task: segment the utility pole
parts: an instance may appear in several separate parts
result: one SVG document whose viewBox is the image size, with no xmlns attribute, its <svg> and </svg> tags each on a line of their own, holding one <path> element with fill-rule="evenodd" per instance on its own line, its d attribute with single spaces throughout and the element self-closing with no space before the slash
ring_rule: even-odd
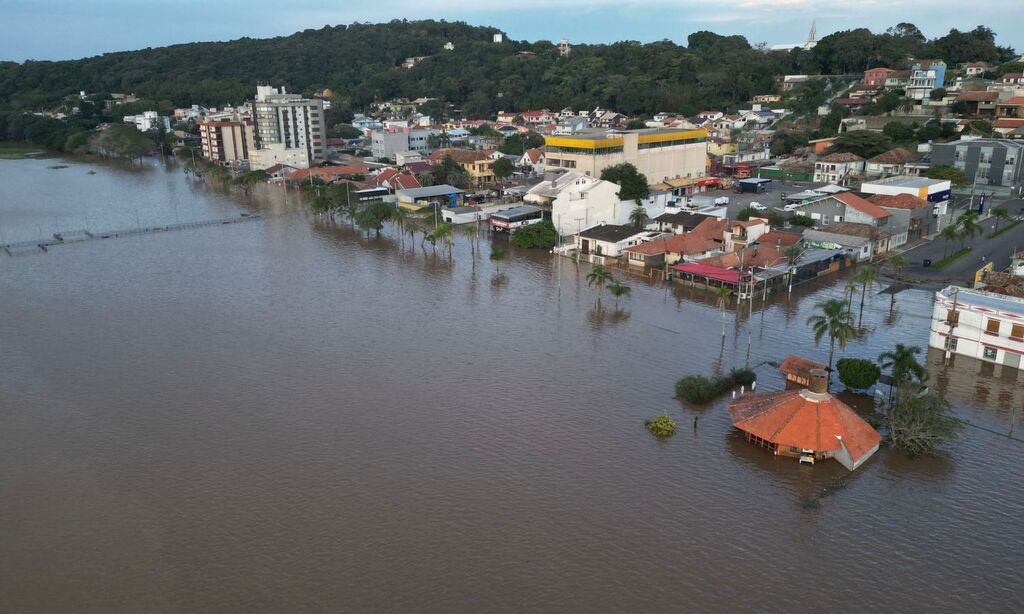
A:
<svg viewBox="0 0 1024 614">
<path fill-rule="evenodd" d="M 952 345 L 954 341 L 954 335 L 955 329 L 958 325 L 958 314 L 957 310 L 958 302 L 958 289 L 953 289 L 953 304 L 952 309 L 947 318 L 949 329 L 945 345 L 945 360 L 947 365 L 952 355 Z"/>
</svg>

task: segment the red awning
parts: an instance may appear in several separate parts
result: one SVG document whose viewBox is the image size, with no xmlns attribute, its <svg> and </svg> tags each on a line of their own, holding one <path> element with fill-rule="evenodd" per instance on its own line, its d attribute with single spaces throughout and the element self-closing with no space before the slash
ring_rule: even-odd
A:
<svg viewBox="0 0 1024 614">
<path fill-rule="evenodd" d="M 673 270 L 720 281 L 731 284 L 738 285 L 740 278 L 740 271 L 733 269 L 729 269 L 696 263 L 686 263 L 672 266 Z"/>
<path fill-rule="evenodd" d="M 701 179 L 697 181 L 696 185 L 703 187 L 712 185 L 716 185 L 720 184 L 721 180 L 720 178 L 704 178 L 706 179 Z"/>
</svg>

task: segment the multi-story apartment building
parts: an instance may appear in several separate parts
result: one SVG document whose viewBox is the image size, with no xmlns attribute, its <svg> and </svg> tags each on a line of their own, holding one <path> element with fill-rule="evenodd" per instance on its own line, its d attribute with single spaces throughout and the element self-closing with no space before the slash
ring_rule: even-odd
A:
<svg viewBox="0 0 1024 614">
<path fill-rule="evenodd" d="M 962 171 L 970 181 L 978 186 L 1001 186 L 1018 192 L 1024 183 L 1024 141 L 1006 139 L 980 138 L 972 139 L 963 138 L 949 143 L 935 143 L 932 148 L 932 161 L 934 165 L 952 166 Z"/>
<path fill-rule="evenodd" d="M 378 159 L 384 158 L 393 159 L 399 153 L 412 151 L 422 154 L 429 153 L 430 149 L 429 140 L 432 135 L 440 135 L 439 131 L 427 128 L 401 127 L 385 127 L 371 132 L 371 154 Z"/>
<path fill-rule="evenodd" d="M 199 130 L 201 142 L 202 155 L 206 160 L 221 164 L 230 164 L 249 159 L 250 150 L 254 149 L 255 140 L 253 120 L 249 117 L 229 116 L 227 117 L 210 117 L 197 123 Z"/>
<path fill-rule="evenodd" d="M 635 130 L 590 130 L 571 135 L 547 136 L 545 140 L 546 169 L 564 168 L 598 178 L 604 168 L 623 163 L 630 163 L 646 176 L 651 184 L 682 177 L 699 178 L 705 175 L 707 164 L 707 130 L 686 130 L 659 128 Z"/>
<path fill-rule="evenodd" d="M 306 99 L 297 94 L 289 94 L 282 88 L 260 85 L 253 106 L 254 113 L 256 150 L 250 154 L 251 168 L 262 169 L 282 162 L 299 168 L 307 168 L 325 157 L 326 131 L 324 112 L 324 101 L 320 99 Z"/>
<path fill-rule="evenodd" d="M 937 349 L 1019 369 L 1024 361 L 1024 299 L 980 290 L 950 286 L 936 293 L 933 312 L 929 345 Z"/>
<path fill-rule="evenodd" d="M 946 64 L 941 60 L 920 60 L 911 67 L 912 72 L 906 88 L 906 94 L 910 99 L 920 101 L 922 105 L 928 105 L 932 90 L 942 87 L 945 81 Z"/>
</svg>

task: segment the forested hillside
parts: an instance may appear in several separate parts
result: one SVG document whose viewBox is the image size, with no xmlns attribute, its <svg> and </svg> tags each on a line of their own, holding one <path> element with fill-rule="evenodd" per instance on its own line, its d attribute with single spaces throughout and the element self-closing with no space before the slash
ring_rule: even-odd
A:
<svg viewBox="0 0 1024 614">
<path fill-rule="evenodd" d="M 690 34 L 684 46 L 668 41 L 650 43 L 624 42 L 605 45 L 574 45 L 570 58 L 560 58 L 551 41 L 491 43 L 495 28 L 436 21 L 395 21 L 390 23 L 327 27 L 272 39 L 243 39 L 220 43 L 198 43 L 107 54 L 78 61 L 0 63 L 0 108 L 37 110 L 58 105 L 62 97 L 82 91 L 133 93 L 162 106 L 238 103 L 252 97 L 258 80 L 287 85 L 290 91 L 308 92 L 317 87 L 330 87 L 342 103 L 358 111 L 376 99 L 427 96 L 443 98 L 474 116 L 486 116 L 498 110 L 602 106 L 630 114 L 648 114 L 663 110 L 692 113 L 707 108 L 736 106 L 756 94 L 773 91 L 773 76 L 786 73 L 855 73 L 873 65 L 904 66 L 908 56 L 941 58 L 950 63 L 979 60 L 1001 63 L 1013 58 L 1012 50 L 998 46 L 990 29 L 982 27 L 929 41 L 911 24 L 901 24 L 879 35 L 862 28 L 824 37 L 812 51 L 764 52 L 740 36 L 723 37 L 710 32 Z M 409 56 L 430 56 L 410 71 L 399 66 Z M 535 57 L 519 57 L 517 51 L 534 51 Z M 454 51 L 442 50 L 448 41 L 455 45 Z"/>
</svg>

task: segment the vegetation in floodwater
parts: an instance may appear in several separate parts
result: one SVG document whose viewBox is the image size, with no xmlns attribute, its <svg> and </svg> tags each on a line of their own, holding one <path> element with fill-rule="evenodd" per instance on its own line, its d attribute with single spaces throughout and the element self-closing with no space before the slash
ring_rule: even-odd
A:
<svg viewBox="0 0 1024 614">
<path fill-rule="evenodd" d="M 751 369 L 743 368 L 737 368 L 730 371 L 727 375 L 711 378 L 700 375 L 693 375 L 682 378 L 675 384 L 676 397 L 695 404 L 705 404 L 714 400 L 727 392 L 731 389 L 740 386 L 751 386 L 756 380 L 756 375 Z"/>
<path fill-rule="evenodd" d="M 666 412 L 646 421 L 645 425 L 648 431 L 653 435 L 657 437 L 670 437 L 676 433 L 676 425 L 674 421 Z"/>
</svg>

